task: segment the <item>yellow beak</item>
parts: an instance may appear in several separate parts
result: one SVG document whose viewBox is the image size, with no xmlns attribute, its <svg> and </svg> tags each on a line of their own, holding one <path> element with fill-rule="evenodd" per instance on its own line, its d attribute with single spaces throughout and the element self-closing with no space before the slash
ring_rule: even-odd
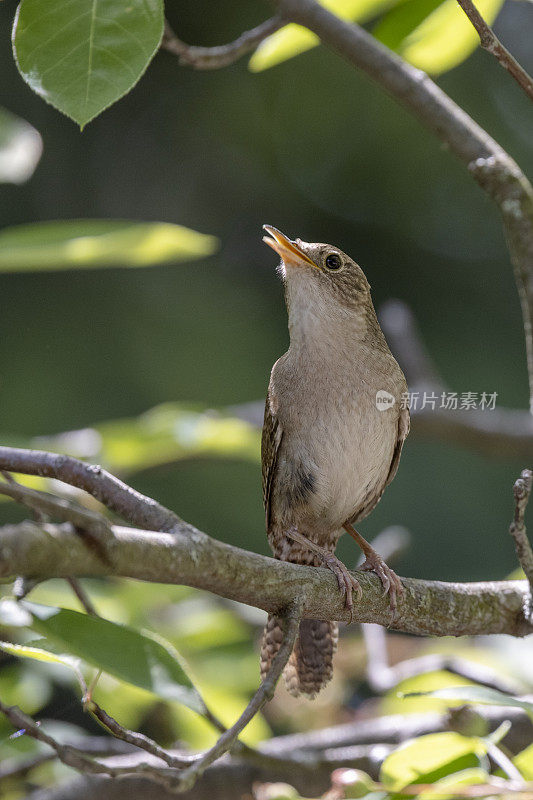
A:
<svg viewBox="0 0 533 800">
<path fill-rule="evenodd" d="M 318 267 L 296 244 L 277 229 L 269 225 L 263 225 L 263 228 L 270 236 L 263 237 L 263 241 L 278 253 L 286 266 L 296 265 L 302 261 L 318 269 Z"/>
</svg>

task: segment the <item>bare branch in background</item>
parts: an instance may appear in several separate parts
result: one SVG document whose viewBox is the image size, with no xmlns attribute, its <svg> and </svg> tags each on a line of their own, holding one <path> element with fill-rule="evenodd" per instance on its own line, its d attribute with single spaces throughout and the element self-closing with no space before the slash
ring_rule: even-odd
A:
<svg viewBox="0 0 533 800">
<path fill-rule="evenodd" d="M 342 20 L 314 0 L 270 0 L 286 19 L 304 26 L 316 34 L 324 44 L 357 68 L 361 69 L 410 112 L 422 124 L 435 134 L 466 166 L 479 185 L 497 204 L 501 212 L 522 310 L 529 380 L 530 410 L 533 415 L 533 188 L 514 160 L 478 124 L 423 72 L 417 69 L 389 50 L 359 26 Z"/>
<path fill-rule="evenodd" d="M 410 437 L 442 442 L 451 443 L 488 457 L 516 459 L 523 461 L 531 458 L 533 451 L 533 416 L 526 410 L 497 407 L 491 410 L 469 409 L 448 410 L 441 406 L 441 395 L 448 390 L 422 339 L 412 310 L 402 300 L 392 299 L 385 302 L 378 310 L 379 319 L 390 346 L 405 374 L 411 393 L 419 392 L 421 401 L 424 392 L 435 393 L 437 399 L 434 409 L 429 403 L 423 408 L 421 402 L 410 409 L 412 426 Z M 263 424 L 264 399 L 229 407 L 227 412 L 259 428 Z"/>
<path fill-rule="evenodd" d="M 524 519 L 525 513 L 531 492 L 533 481 L 533 472 L 528 469 L 523 470 L 519 479 L 515 482 L 514 487 L 515 507 L 514 518 L 510 526 L 509 532 L 513 537 L 518 558 L 521 566 L 529 583 L 530 589 L 530 595 L 529 612 L 531 613 L 531 606 L 533 598 L 533 552 L 529 541 L 527 535 Z"/>
<path fill-rule="evenodd" d="M 456 0 L 472 24 L 479 36 L 481 47 L 496 57 L 502 67 L 507 70 L 524 91 L 531 100 L 533 100 L 533 79 L 505 47 L 494 33 L 492 29 L 486 22 L 474 4 L 469 0 Z"/>
<path fill-rule="evenodd" d="M 165 27 L 161 48 L 166 50 L 178 56 L 180 64 L 200 70 L 212 70 L 222 68 L 234 63 L 243 56 L 252 51 L 267 37 L 287 23 L 278 15 L 277 15 L 252 29 L 245 32 L 232 42 L 226 45 L 211 47 L 204 47 L 188 45 L 177 37 L 167 21 Z"/>
<path fill-rule="evenodd" d="M 378 779 L 380 765 L 385 757 L 400 743 L 430 733 L 452 730 L 464 731 L 464 725 L 459 718 L 464 711 L 464 707 L 453 714 L 433 712 L 359 719 L 324 729 L 276 737 L 260 744 L 258 750 L 223 758 L 209 768 L 191 791 L 178 795 L 186 800 L 231 800 L 251 793 L 253 782 L 260 780 L 288 780 L 305 796 L 314 796 L 329 788 L 331 769 L 344 766 L 361 769 Z M 123 769 L 129 764 L 132 774 L 123 776 L 119 782 L 96 776 L 82 776 L 62 785 L 39 791 L 35 800 L 95 800 L 122 800 L 126 797 L 141 797 L 145 800 L 168 800 L 177 796 L 168 789 L 134 774 L 143 756 L 137 752 L 105 759 L 106 765 Z M 513 723 L 501 743 L 513 755 L 527 747 L 533 736 L 533 723 L 526 713 L 518 709 L 481 706 L 475 710 L 478 725 L 484 726 L 486 736 L 498 728 L 503 721 L 509 720 Z M 177 757 L 187 756 L 183 751 L 171 751 Z"/>
<path fill-rule="evenodd" d="M 435 407 L 419 405 L 411 408 L 412 434 L 423 438 L 457 444 L 488 456 L 529 459 L 533 450 L 533 417 L 526 411 L 495 407 L 491 410 L 469 409 L 448 410 L 440 405 L 441 394 L 447 388 L 426 348 L 411 310 L 404 302 L 395 299 L 387 301 L 379 310 L 380 322 L 392 350 L 404 370 L 411 393 L 434 392 L 437 398 Z"/>
</svg>

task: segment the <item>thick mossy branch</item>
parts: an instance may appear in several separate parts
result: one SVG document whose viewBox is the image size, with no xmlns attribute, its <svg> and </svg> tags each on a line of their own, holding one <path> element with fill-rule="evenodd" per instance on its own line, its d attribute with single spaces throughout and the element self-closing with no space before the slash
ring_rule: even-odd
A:
<svg viewBox="0 0 533 800">
<path fill-rule="evenodd" d="M 307 617 L 348 621 L 348 616 L 335 579 L 329 570 L 282 562 L 237 548 L 212 538 L 184 522 L 170 534 L 113 525 L 107 563 L 91 550 L 70 524 L 43 524 L 30 521 L 0 528 L 0 576 L 23 575 L 42 580 L 47 578 L 113 575 L 161 583 L 188 585 L 271 612 L 279 612 L 300 597 L 304 598 L 303 615 Z M 378 578 L 365 572 L 356 572 L 363 589 L 363 597 L 354 610 L 354 621 L 376 623 L 407 632 L 423 635 L 467 635 L 499 633 L 521 636 L 533 632 L 533 627 L 526 619 L 523 609 L 528 596 L 527 581 L 511 581 L 472 583 L 448 583 L 404 578 L 405 595 L 393 621 Z"/>
</svg>

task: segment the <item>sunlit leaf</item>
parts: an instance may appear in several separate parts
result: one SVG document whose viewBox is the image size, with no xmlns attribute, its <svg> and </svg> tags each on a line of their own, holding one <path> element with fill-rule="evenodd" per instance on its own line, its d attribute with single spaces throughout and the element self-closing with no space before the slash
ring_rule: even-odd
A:
<svg viewBox="0 0 533 800">
<path fill-rule="evenodd" d="M 67 653 L 78 657 L 113 676 L 146 690 L 164 699 L 181 703 L 197 713 L 202 714 L 206 711 L 204 704 L 187 673 L 181 658 L 171 645 L 152 634 L 137 631 L 132 628 L 70 610 L 24 602 L 23 606 L 32 614 L 31 627 L 45 638 L 41 646 L 47 650 L 46 640 L 51 641 L 53 648 L 60 647 Z"/>
<path fill-rule="evenodd" d="M 515 756 L 513 762 L 526 781 L 533 781 L 533 744 L 531 744 Z"/>
<path fill-rule="evenodd" d="M 65 666 L 74 672 L 81 686 L 83 686 L 83 679 L 79 667 L 79 659 L 66 655 L 59 655 L 53 652 L 34 645 L 23 645 L 0 641 L 0 649 L 7 653 L 17 657 L 26 658 L 36 661 Z"/>
<path fill-rule="evenodd" d="M 381 702 L 381 714 L 402 714 L 435 711 L 445 711 L 453 702 L 435 698 L 432 694 L 434 690 L 464 685 L 467 680 L 444 670 L 439 670 L 434 672 L 424 673 L 407 678 L 387 692 Z"/>
<path fill-rule="evenodd" d="M 17 11 L 13 37 L 14 54 L 21 75 L 31 88 L 46 101 L 74 120 L 82 127 L 102 111 L 130 90 L 139 80 L 158 48 L 162 37 L 164 20 L 162 0 L 77 0 L 69 2 L 62 0 L 22 0 Z"/>
<path fill-rule="evenodd" d="M 227 458 L 240 458 L 257 461 L 259 457 L 259 432 L 249 423 L 234 417 L 228 417 L 209 409 L 198 410 L 178 404 L 169 403 L 158 406 L 135 418 L 103 422 L 93 427 L 49 437 L 41 437 L 33 442 L 37 447 L 66 453 L 81 458 L 97 459 L 109 469 L 123 474 L 193 456 L 203 456 Z"/>
<path fill-rule="evenodd" d="M 66 220 L 18 226 L 0 231 L 0 272 L 72 269 L 116 266 L 121 267 L 143 267 L 168 262 L 174 262 L 207 256 L 216 251 L 217 241 L 215 237 L 197 232 L 187 228 L 169 223 L 139 223 L 131 221 L 99 220 Z"/>
<path fill-rule="evenodd" d="M 252 56 L 249 63 L 250 70 L 254 72 L 263 71 L 314 47 L 319 43 L 318 37 L 308 29 L 294 23 L 290 23 L 268 37 L 261 43 Z M 363 23 L 375 17 L 385 9 L 394 4 L 398 0 L 321 0 L 320 4 L 327 8 L 342 19 Z"/>
<path fill-rule="evenodd" d="M 397 791 L 410 784 L 417 783 L 432 783 L 454 773 L 469 768 L 478 768 L 482 766 L 480 759 L 486 752 L 486 746 L 480 739 L 463 736 L 454 732 L 445 732 L 421 736 L 405 743 L 387 757 L 381 766 L 380 779 L 390 790 Z"/>
<path fill-rule="evenodd" d="M 432 74 L 439 74 L 455 67 L 467 58 L 479 44 L 479 37 L 471 23 L 455 0 L 406 0 L 390 10 L 376 26 L 373 33 L 376 38 L 398 53 L 413 65 Z M 489 25 L 493 23 L 505 0 L 477 0 L 476 6 Z"/>
<path fill-rule="evenodd" d="M 20 184 L 29 179 L 33 173 L 42 153 L 42 140 L 37 130 L 27 122 L 0 107 L 0 183 L 11 183 Z"/>
<path fill-rule="evenodd" d="M 408 697 L 433 697 L 450 701 L 456 701 L 494 705 L 516 708 L 520 708 L 533 717 L 533 702 L 531 701 L 505 694 L 497 690 L 483 686 L 477 685 L 465 685 L 440 689 L 433 691 L 409 694 Z"/>
<path fill-rule="evenodd" d="M 423 792 L 418 796 L 419 800 L 454 800 L 462 794 L 461 789 L 463 787 L 473 785 L 486 785 L 490 780 L 490 775 L 487 770 L 479 768 L 468 768 L 455 773 L 435 782 L 431 789 Z"/>
</svg>

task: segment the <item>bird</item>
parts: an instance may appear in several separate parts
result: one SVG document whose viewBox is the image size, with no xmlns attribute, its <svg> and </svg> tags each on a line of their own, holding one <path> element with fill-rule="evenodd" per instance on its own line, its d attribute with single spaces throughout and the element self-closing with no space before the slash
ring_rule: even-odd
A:
<svg viewBox="0 0 533 800">
<path fill-rule="evenodd" d="M 264 225 L 264 240 L 281 258 L 278 270 L 284 284 L 290 340 L 289 350 L 273 364 L 266 401 L 261 445 L 262 479 L 267 535 L 274 558 L 293 563 L 328 567 L 335 575 L 351 619 L 353 611 L 353 591 L 361 597 L 361 585 L 335 555 L 336 544 L 345 530 L 356 540 L 366 558 L 361 569 L 376 572 L 389 596 L 392 615 L 404 591 L 400 579 L 353 526 L 371 512 L 396 474 L 404 442 L 410 427 L 406 380 L 384 337 L 371 299 L 370 286 L 361 267 L 345 253 L 333 245 L 292 240 L 272 225 Z M 337 622 L 303 618 L 283 676 L 290 694 L 313 699 L 332 677 L 338 630 Z M 270 613 L 261 642 L 261 676 L 264 680 L 283 639 L 283 618 Z"/>
</svg>

